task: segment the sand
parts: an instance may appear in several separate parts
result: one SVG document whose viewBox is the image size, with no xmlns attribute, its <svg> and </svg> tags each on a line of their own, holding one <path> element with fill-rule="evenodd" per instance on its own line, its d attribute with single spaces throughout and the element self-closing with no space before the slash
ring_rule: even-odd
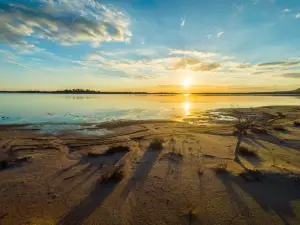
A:
<svg viewBox="0 0 300 225">
<path fill-rule="evenodd" d="M 258 172 L 260 176 L 241 176 L 245 170 L 238 164 L 233 161 L 234 152 L 237 139 L 231 122 L 217 122 L 212 120 L 208 123 L 202 124 L 197 123 L 195 117 L 182 122 L 166 121 L 128 121 L 100 124 L 96 124 L 93 129 L 107 128 L 110 132 L 102 136 L 90 135 L 68 132 L 56 134 L 42 134 L 37 130 L 23 129 L 24 125 L 0 125 L 0 160 L 8 163 L 0 171 L 0 224 L 36 224 L 43 225 L 57 224 L 61 225 L 74 224 L 150 224 L 300 224 L 300 127 L 293 124 L 300 116 L 300 107 L 264 107 L 248 110 L 259 115 L 265 115 L 269 118 L 275 118 L 279 111 L 284 116 L 267 128 L 267 134 L 247 133 L 241 145 L 256 153 L 255 157 L 239 155 L 246 168 Z M 129 151 L 124 150 L 108 151 L 111 146 L 129 146 Z M 156 140 L 161 140 L 162 148 L 158 146 L 148 147 Z M 232 116 L 229 110 L 222 110 L 223 115 Z M 122 171 L 121 176 L 114 176 L 116 171 Z M 285 129 L 274 130 L 275 126 L 281 126 Z"/>
</svg>

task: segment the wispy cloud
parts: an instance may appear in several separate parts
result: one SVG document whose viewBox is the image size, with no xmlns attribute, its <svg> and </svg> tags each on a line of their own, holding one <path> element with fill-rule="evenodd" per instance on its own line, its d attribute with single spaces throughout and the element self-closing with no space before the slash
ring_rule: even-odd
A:
<svg viewBox="0 0 300 225">
<path fill-rule="evenodd" d="M 24 64 L 22 64 L 13 60 L 4 60 L 5 63 L 11 64 L 21 67 L 25 68 L 30 67 L 30 65 Z"/>
<path fill-rule="evenodd" d="M 1 23 L 0 28 L 1 33 L 0 37 L 0 41 L 11 46 L 34 46 L 26 41 L 25 37 L 30 37 L 54 41 L 62 45 L 70 45 L 82 42 L 87 42 L 95 46 L 99 45 L 101 42 L 118 41 L 129 41 L 132 35 L 128 28 L 130 23 L 129 18 L 111 6 L 106 6 L 101 4 L 97 1 L 91 0 L 87 1 L 83 0 L 75 1 L 44 1 L 39 5 L 28 4 L 24 5 L 18 4 L 0 4 L 1 13 L 0 18 Z"/>
<path fill-rule="evenodd" d="M 287 8 L 282 11 L 283 13 L 287 13 L 291 12 L 291 9 Z"/>
<path fill-rule="evenodd" d="M 221 32 L 217 33 L 217 38 L 220 38 L 224 33 L 225 32 Z"/>
<path fill-rule="evenodd" d="M 300 65 L 300 60 L 293 61 L 291 60 L 282 60 L 284 61 L 280 61 L 270 62 L 258 64 L 257 66 L 262 67 L 267 67 L 282 66 L 295 66 Z"/>
<path fill-rule="evenodd" d="M 285 73 L 281 75 L 278 75 L 285 78 L 293 78 L 300 79 L 300 72 L 295 72 L 293 73 Z"/>
<path fill-rule="evenodd" d="M 300 13 L 299 13 L 297 14 L 296 15 L 297 20 L 299 17 L 300 19 Z"/>
</svg>

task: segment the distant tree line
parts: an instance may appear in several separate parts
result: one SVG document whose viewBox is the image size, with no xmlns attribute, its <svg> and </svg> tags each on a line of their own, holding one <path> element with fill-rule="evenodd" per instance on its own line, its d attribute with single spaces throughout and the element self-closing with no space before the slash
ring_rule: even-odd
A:
<svg viewBox="0 0 300 225">
<path fill-rule="evenodd" d="M 32 90 L 20 91 L 0 91 L 0 93 L 31 93 L 52 94 L 150 94 L 169 95 L 179 95 L 183 93 L 169 92 L 142 92 L 120 91 L 98 91 L 87 89 L 63 89 L 65 90 L 49 91 Z M 235 95 L 245 95 L 270 96 L 274 95 L 281 96 L 287 96 L 291 95 L 298 96 L 300 95 L 300 88 L 297 89 L 292 91 L 285 91 L 263 92 L 248 92 L 232 93 L 228 92 L 218 93 L 211 93 L 207 92 L 197 93 L 191 93 L 189 94 L 200 95 L 221 95 L 226 96 L 226 95 L 230 96 Z"/>
</svg>

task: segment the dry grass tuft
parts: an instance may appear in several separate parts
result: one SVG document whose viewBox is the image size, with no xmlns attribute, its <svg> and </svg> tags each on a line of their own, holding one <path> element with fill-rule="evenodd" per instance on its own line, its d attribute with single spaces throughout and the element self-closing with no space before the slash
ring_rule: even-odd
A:
<svg viewBox="0 0 300 225">
<path fill-rule="evenodd" d="M 113 146 L 108 149 L 103 153 L 93 152 L 88 152 L 87 156 L 92 158 L 96 158 L 102 156 L 107 156 L 112 155 L 118 153 L 126 153 L 130 151 L 130 148 L 127 146 L 123 146 L 119 145 L 121 146 Z"/>
<path fill-rule="evenodd" d="M 251 132 L 257 134 L 268 134 L 268 131 L 267 130 L 263 128 L 253 127 L 252 129 L 251 127 Z"/>
<path fill-rule="evenodd" d="M 165 142 L 161 139 L 156 139 L 152 140 L 152 141 L 149 146 L 150 149 L 155 150 L 162 150 L 163 148 L 163 142 Z"/>
<path fill-rule="evenodd" d="M 119 145 L 121 146 L 113 146 L 108 149 L 104 154 L 105 155 L 110 155 L 118 153 L 125 153 L 130 151 L 130 148 L 127 146 L 123 146 Z"/>
<path fill-rule="evenodd" d="M 294 121 L 294 126 L 300 126 L 300 121 Z"/>
<path fill-rule="evenodd" d="M 226 173 L 228 172 L 227 167 L 228 167 L 228 163 L 224 161 L 222 162 L 214 168 L 214 171 L 218 174 Z"/>
<path fill-rule="evenodd" d="M 121 181 L 121 179 L 122 181 L 125 175 L 124 170 L 124 166 L 115 166 L 114 170 L 104 175 L 102 179 L 102 182 L 108 183 L 111 182 L 117 182 L 117 183 Z"/>
</svg>

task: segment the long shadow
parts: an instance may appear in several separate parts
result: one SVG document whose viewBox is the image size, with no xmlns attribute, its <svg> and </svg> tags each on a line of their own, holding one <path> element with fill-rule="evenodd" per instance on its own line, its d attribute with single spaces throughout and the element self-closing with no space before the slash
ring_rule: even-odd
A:
<svg viewBox="0 0 300 225">
<path fill-rule="evenodd" d="M 101 206 L 104 201 L 113 191 L 117 186 L 119 182 L 102 182 L 96 184 L 93 190 L 89 195 L 89 196 L 82 201 L 57 223 L 57 225 L 81 225 L 97 208 Z"/>
<path fill-rule="evenodd" d="M 243 143 L 244 142 L 248 144 L 256 147 L 260 147 L 266 149 L 267 149 L 265 145 L 262 144 L 262 143 L 255 139 L 255 137 L 247 137 L 247 136 L 243 139 Z"/>
<path fill-rule="evenodd" d="M 88 196 L 76 206 L 65 216 L 56 224 L 61 225 L 67 225 L 71 224 L 77 225 L 82 224 L 84 220 L 88 218 L 97 208 L 101 206 L 103 202 L 113 191 L 118 185 L 119 181 L 102 181 L 96 183 L 95 186 Z M 102 163 L 106 162 L 106 164 L 117 165 L 125 156 L 128 152 L 121 152 L 108 156 L 103 156 L 91 159 L 84 157 L 81 161 L 81 163 L 89 163 L 87 167 L 82 170 L 74 175 L 75 177 L 79 177 L 86 173 L 89 175 L 81 182 L 77 185 L 81 184 L 92 176 L 98 171 L 96 166 Z M 88 173 L 91 169 L 93 172 Z"/>
<path fill-rule="evenodd" d="M 62 176 L 78 166 L 87 165 L 81 171 L 77 172 L 71 176 L 73 178 L 80 177 L 85 174 L 92 170 L 97 170 L 102 165 L 109 165 L 109 164 L 113 165 L 117 163 L 119 161 L 125 156 L 127 152 L 118 152 L 120 153 L 116 153 L 109 155 L 104 155 L 97 157 L 82 156 L 78 162 L 69 166 L 69 167 L 63 169 L 57 172 L 52 178 L 56 178 L 57 177 Z"/>
<path fill-rule="evenodd" d="M 132 190 L 140 187 L 146 181 L 151 170 L 158 158 L 163 149 L 154 149 L 148 148 L 140 160 L 140 162 L 133 174 L 131 179 L 127 182 L 120 196 L 121 200 L 120 201 L 121 204 L 125 201 L 128 195 Z"/>
<path fill-rule="evenodd" d="M 294 140 L 293 139 L 292 141 L 296 143 L 291 143 L 290 144 L 291 140 L 287 140 L 283 140 L 276 136 L 272 134 L 265 134 L 261 135 L 254 135 L 256 136 L 252 139 L 255 140 L 260 140 L 274 144 L 280 146 L 284 148 L 291 148 L 297 151 L 299 151 L 300 147 L 300 141 Z"/>
<path fill-rule="evenodd" d="M 295 218 L 296 216 L 291 206 L 292 201 L 300 200 L 300 193 L 299 191 L 300 185 L 298 184 L 286 175 L 276 174 L 264 174 L 264 180 L 261 182 L 247 182 L 240 177 L 231 177 L 231 180 L 256 201 L 266 213 L 273 211 L 277 214 L 282 221 L 286 225 L 290 224 L 289 220 Z M 229 186 L 225 182 L 225 186 Z"/>
<path fill-rule="evenodd" d="M 233 186 L 235 183 L 232 182 L 232 177 L 228 174 L 217 174 L 217 176 L 223 184 L 226 189 L 226 190 L 230 197 L 237 205 L 237 210 L 244 216 L 250 219 L 251 219 L 251 211 L 245 202 L 241 197 L 236 191 Z M 250 225 L 254 223 L 248 223 Z"/>
</svg>

